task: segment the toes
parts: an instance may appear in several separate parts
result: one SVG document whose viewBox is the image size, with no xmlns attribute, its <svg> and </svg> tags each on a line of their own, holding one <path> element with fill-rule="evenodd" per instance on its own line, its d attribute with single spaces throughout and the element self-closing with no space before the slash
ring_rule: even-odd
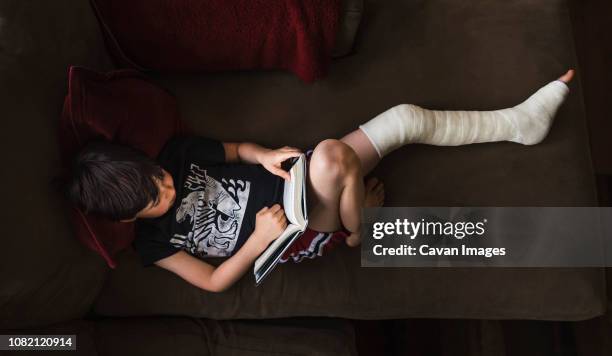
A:
<svg viewBox="0 0 612 356">
<path fill-rule="evenodd" d="M 365 185 L 367 194 L 370 197 L 365 199 L 370 201 L 369 206 L 375 206 L 379 207 L 383 205 L 384 201 L 385 192 L 384 191 L 384 185 L 382 181 L 375 177 L 372 177 L 367 180 Z"/>
<path fill-rule="evenodd" d="M 378 181 L 379 180 L 375 177 L 371 177 L 373 178 L 368 179 L 366 183 L 366 189 L 368 190 L 372 190 L 376 185 Z"/>
<path fill-rule="evenodd" d="M 575 73 L 576 72 L 572 69 L 571 69 L 566 73 L 558 79 L 566 83 L 570 82 L 572 80 Z"/>
<path fill-rule="evenodd" d="M 376 193 L 384 192 L 384 186 L 382 182 L 381 182 L 374 188 Z"/>
</svg>

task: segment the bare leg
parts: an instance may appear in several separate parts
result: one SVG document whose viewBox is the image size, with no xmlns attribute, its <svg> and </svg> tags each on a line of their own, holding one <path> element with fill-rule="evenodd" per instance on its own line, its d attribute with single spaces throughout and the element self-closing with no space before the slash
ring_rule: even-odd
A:
<svg viewBox="0 0 612 356">
<path fill-rule="evenodd" d="M 338 231 L 344 226 L 350 231 L 355 231 L 359 229 L 360 219 L 360 210 L 363 205 L 364 195 L 360 161 L 353 150 L 343 142 L 333 139 L 321 141 L 315 148 L 309 166 L 307 183 L 308 195 L 309 225 L 312 229 L 322 232 L 329 232 Z"/>
<path fill-rule="evenodd" d="M 363 176 L 367 175 L 379 162 L 381 159 L 369 138 L 365 134 L 362 130 L 358 128 L 341 138 L 340 140 L 352 148 L 360 160 L 361 166 L 361 175 L 353 179 L 349 179 L 350 188 L 341 197 L 340 205 L 341 213 L 343 210 L 349 220 L 357 219 L 357 228 L 353 230 L 347 227 L 352 233 L 347 237 L 346 242 L 350 247 L 358 246 L 361 241 L 361 232 L 359 228 L 361 214 L 361 209 L 365 206 L 381 206 L 384 198 L 384 192 L 382 183 L 375 178 L 369 180 L 366 187 L 363 183 Z"/>
<path fill-rule="evenodd" d="M 345 185 L 342 193 L 340 196 L 340 216 L 344 227 L 352 234 L 346 238 L 346 243 L 352 247 L 359 245 L 360 241 L 361 221 L 361 210 L 364 206 L 365 192 L 363 177 L 360 170 L 354 169 L 345 176 Z M 359 167 L 361 165 L 356 164 L 355 167 Z M 355 156 L 355 161 L 359 158 Z"/>
<path fill-rule="evenodd" d="M 340 140 L 350 146 L 355 151 L 361 162 L 363 176 L 368 174 L 379 162 L 380 158 L 376 150 L 369 139 L 361 129 L 357 129 L 342 137 Z"/>
<path fill-rule="evenodd" d="M 373 178 L 368 181 L 367 190 L 364 184 L 360 159 L 352 148 L 342 141 L 331 139 L 320 142 L 315 148 L 309 166 L 307 184 L 308 193 L 309 227 L 319 232 L 331 232 L 340 230 L 343 226 L 352 233 L 345 242 L 350 246 L 356 246 L 360 244 L 361 209 L 365 206 L 380 206 L 384 198 L 384 189 L 382 183 Z"/>
<path fill-rule="evenodd" d="M 374 177 L 372 177 L 366 182 L 365 187 L 365 196 L 363 202 L 363 207 L 375 207 L 382 206 L 384 202 L 384 187 L 381 181 Z M 359 229 L 353 232 L 346 238 L 346 242 L 348 246 L 352 247 L 357 246 L 361 243 L 361 230 Z M 358 214 L 359 218 L 362 217 Z"/>
</svg>

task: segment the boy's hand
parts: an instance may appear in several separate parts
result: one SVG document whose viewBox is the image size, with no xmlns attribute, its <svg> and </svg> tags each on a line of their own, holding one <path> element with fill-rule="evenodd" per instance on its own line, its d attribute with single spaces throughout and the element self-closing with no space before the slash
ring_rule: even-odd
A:
<svg viewBox="0 0 612 356">
<path fill-rule="evenodd" d="M 253 233 L 253 237 L 258 240 L 258 245 L 262 251 L 274 240 L 280 236 L 287 226 L 287 220 L 283 208 L 278 204 L 276 204 L 271 207 L 263 207 L 256 215 L 256 225 Z"/>
<path fill-rule="evenodd" d="M 300 155 L 302 151 L 297 148 L 286 146 L 275 150 L 270 150 L 262 153 L 259 159 L 260 164 L 265 168 L 272 173 L 281 177 L 289 181 L 290 179 L 290 173 L 281 168 L 281 163 L 287 159 L 291 157 L 296 157 Z"/>
</svg>

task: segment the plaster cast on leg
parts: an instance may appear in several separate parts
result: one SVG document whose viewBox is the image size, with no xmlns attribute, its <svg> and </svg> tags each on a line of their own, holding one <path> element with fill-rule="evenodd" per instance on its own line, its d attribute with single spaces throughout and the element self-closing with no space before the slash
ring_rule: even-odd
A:
<svg viewBox="0 0 612 356">
<path fill-rule="evenodd" d="M 367 122 L 359 126 L 370 140 L 381 158 L 390 152 L 406 144 L 419 143 L 443 146 L 452 146 L 486 142 L 509 141 L 530 145 L 539 143 L 546 137 L 552 124 L 555 114 L 569 92 L 569 88 L 564 82 L 557 80 L 544 86 L 522 103 L 514 107 L 495 111 L 450 111 L 428 110 L 412 104 L 404 104 L 393 107 Z"/>
</svg>

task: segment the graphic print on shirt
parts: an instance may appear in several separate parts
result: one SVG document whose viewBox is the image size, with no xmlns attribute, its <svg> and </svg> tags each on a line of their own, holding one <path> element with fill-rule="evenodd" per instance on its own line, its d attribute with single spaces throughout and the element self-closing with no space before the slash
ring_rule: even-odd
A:
<svg viewBox="0 0 612 356">
<path fill-rule="evenodd" d="M 235 247 L 243 220 L 248 200 L 251 185 L 251 181 L 222 178 L 220 182 L 207 174 L 207 171 L 192 163 L 190 167 L 190 171 L 184 185 L 184 191 L 188 192 L 181 202 L 176 211 L 176 223 L 182 223 L 188 219 L 192 229 L 187 235 L 183 235 L 175 233 L 169 242 L 177 247 L 186 250 L 193 255 L 201 257 L 210 256 L 229 256 Z"/>
</svg>

